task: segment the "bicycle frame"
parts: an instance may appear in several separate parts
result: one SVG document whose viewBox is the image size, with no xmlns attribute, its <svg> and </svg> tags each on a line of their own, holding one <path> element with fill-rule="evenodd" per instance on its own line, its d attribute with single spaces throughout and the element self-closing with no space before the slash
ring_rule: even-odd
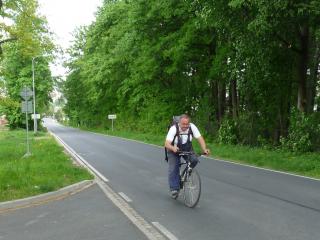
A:
<svg viewBox="0 0 320 240">
<path fill-rule="evenodd" d="M 179 167 L 180 167 L 186 164 L 188 169 L 191 170 L 192 170 L 191 166 L 189 165 L 191 165 L 191 161 L 190 159 L 191 155 L 196 154 L 192 151 L 179 151 L 178 154 L 180 158 L 180 160 Z M 185 160 L 183 161 L 185 162 L 181 162 L 181 159 Z"/>
<path fill-rule="evenodd" d="M 179 166 L 180 168 L 184 165 L 186 165 L 186 167 L 181 171 L 180 176 L 180 189 L 184 188 L 183 187 L 183 183 L 185 182 L 186 178 L 186 172 L 190 172 L 192 171 L 190 158 L 191 154 L 194 154 L 191 152 L 185 152 L 181 154 L 179 152 L 180 160 Z M 183 157 L 187 157 L 187 159 L 185 158 Z"/>
<path fill-rule="evenodd" d="M 190 208 L 194 208 L 197 204 L 200 198 L 201 190 L 201 180 L 199 175 L 195 169 L 191 167 L 191 162 L 190 157 L 195 153 L 193 152 L 179 152 L 180 160 L 179 166 L 180 168 L 180 175 L 179 173 L 180 181 L 180 189 L 183 190 L 183 194 L 184 204 Z M 180 167 L 184 165 L 187 165 L 183 168 Z"/>
</svg>

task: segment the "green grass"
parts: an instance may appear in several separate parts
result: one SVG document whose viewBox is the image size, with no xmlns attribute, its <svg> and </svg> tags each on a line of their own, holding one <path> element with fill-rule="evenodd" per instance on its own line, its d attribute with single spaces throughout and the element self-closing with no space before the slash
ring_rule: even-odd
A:
<svg viewBox="0 0 320 240">
<path fill-rule="evenodd" d="M 92 179 L 92 176 L 84 169 L 73 164 L 69 156 L 64 153 L 62 147 L 58 145 L 54 139 L 47 133 L 41 132 L 35 137 L 30 132 L 30 142 L 32 155 L 26 158 L 22 158 L 26 152 L 26 131 L 18 130 L 16 131 L 0 131 L 0 201 L 5 201 L 22 198 L 52 191 L 77 182 L 88 179 Z"/>
<path fill-rule="evenodd" d="M 238 146 L 230 145 L 222 145 L 206 142 L 212 153 L 211 157 L 230 161 L 276 170 L 320 179 L 320 154 L 318 153 L 297 154 L 282 150 L 270 150 L 237 145 Z M 120 131 L 109 131 L 101 129 L 85 129 L 87 130 L 120 137 L 138 140 L 143 142 L 155 144 L 160 146 L 164 145 L 165 133 L 159 135 L 139 133 Z M 199 153 L 199 146 L 195 143 L 195 150 Z"/>
<path fill-rule="evenodd" d="M 216 145 L 210 145 L 212 148 L 215 156 L 222 159 L 246 164 L 270 169 L 282 171 L 315 178 L 320 178 L 320 154 L 318 153 L 296 154 L 291 152 L 280 150 L 269 150 L 258 148 L 252 148 L 244 146 L 232 146 L 220 145 L 214 144 Z"/>
</svg>

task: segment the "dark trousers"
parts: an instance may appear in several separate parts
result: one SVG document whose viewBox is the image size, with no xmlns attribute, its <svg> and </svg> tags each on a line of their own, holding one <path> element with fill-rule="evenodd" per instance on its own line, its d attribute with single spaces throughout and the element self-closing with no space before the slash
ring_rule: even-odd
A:
<svg viewBox="0 0 320 240">
<path fill-rule="evenodd" d="M 180 188 L 179 170 L 180 171 L 179 165 L 181 160 L 179 159 L 181 158 L 180 156 L 169 151 L 168 152 L 168 179 L 170 190 L 179 190 Z M 195 167 L 199 160 L 195 154 L 194 154 L 190 156 L 191 166 L 191 167 Z"/>
</svg>

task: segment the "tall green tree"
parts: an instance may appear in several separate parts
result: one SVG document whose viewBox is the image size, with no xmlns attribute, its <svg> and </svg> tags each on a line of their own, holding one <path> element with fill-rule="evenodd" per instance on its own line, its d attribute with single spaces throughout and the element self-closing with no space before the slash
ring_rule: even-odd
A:
<svg viewBox="0 0 320 240">
<path fill-rule="evenodd" d="M 23 1 L 5 1 L 7 7 L 12 6 L 12 10 L 10 12 L 7 8 L 10 17 L 13 22 L 10 26 L 10 34 L 15 37 L 15 40 L 8 42 L 2 46 L 3 51 L 1 65 L 1 73 L 7 93 L 7 97 L 14 101 L 19 102 L 20 98 L 19 94 L 23 86 L 26 85 L 32 88 L 32 62 L 34 58 L 35 74 L 36 108 L 38 113 L 43 113 L 47 107 L 50 100 L 50 93 L 53 88 L 53 81 L 49 67 L 49 62 L 52 58 L 52 54 L 55 48 L 44 17 L 37 14 L 38 4 L 36 0 L 25 0 Z M 10 111 L 6 113 L 10 115 Z"/>
<path fill-rule="evenodd" d="M 70 117 L 79 123 L 79 118 L 86 125 L 106 125 L 106 114 L 115 113 L 119 115 L 118 124 L 128 129 L 159 132 L 163 131 L 171 116 L 186 112 L 190 113 L 199 124 L 204 127 L 206 133 L 221 140 L 225 139 L 254 145 L 264 142 L 279 144 L 281 139 L 295 135 L 291 133 L 300 125 L 293 123 L 300 117 L 294 117 L 295 109 L 313 119 L 319 99 L 319 10 L 319 1 L 305 0 L 294 1 L 237 0 L 188 0 L 184 1 L 160 0 L 130 0 L 126 1 L 105 1 L 97 14 L 96 21 L 87 29 L 77 36 L 77 40 L 71 50 L 75 53 L 68 64 L 71 71 L 65 83 L 65 92 L 68 101 L 66 109 Z M 79 99 L 79 92 L 84 93 L 86 97 Z"/>
</svg>

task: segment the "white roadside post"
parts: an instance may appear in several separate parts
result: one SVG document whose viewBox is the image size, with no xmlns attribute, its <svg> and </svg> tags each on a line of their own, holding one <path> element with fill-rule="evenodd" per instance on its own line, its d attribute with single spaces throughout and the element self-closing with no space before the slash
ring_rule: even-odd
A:
<svg viewBox="0 0 320 240">
<path fill-rule="evenodd" d="M 108 116 L 108 120 L 109 118 L 112 122 L 112 130 L 113 132 L 113 127 L 114 129 L 113 124 L 113 120 L 116 119 L 116 114 L 109 114 Z"/>
</svg>

